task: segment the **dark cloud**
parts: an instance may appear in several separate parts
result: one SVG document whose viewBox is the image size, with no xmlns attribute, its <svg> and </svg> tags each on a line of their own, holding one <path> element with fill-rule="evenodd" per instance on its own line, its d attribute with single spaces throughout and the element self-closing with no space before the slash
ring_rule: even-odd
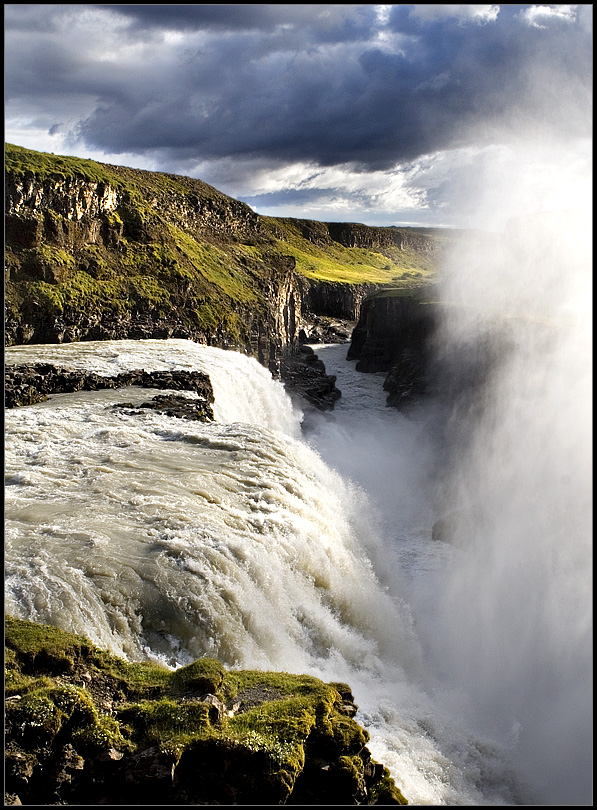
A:
<svg viewBox="0 0 597 810">
<path fill-rule="evenodd" d="M 592 33 L 581 7 L 500 6 L 494 7 L 327 5 L 11 5 L 6 6 L 6 111 L 23 121 L 27 114 L 49 130 L 60 122 L 62 132 L 69 130 L 72 149 L 150 157 L 160 169 L 228 158 L 237 161 L 301 162 L 323 166 L 351 164 L 359 170 L 383 170 L 437 151 L 506 140 L 524 129 L 540 136 L 590 135 L 590 118 L 585 112 L 591 101 Z M 481 17 L 479 9 L 494 9 Z"/>
<path fill-rule="evenodd" d="M 160 5 L 112 5 L 108 7 L 110 12 L 127 18 L 137 30 L 220 31 L 244 32 L 251 31 L 271 32 L 280 27 L 307 29 L 315 41 L 344 41 L 362 38 L 367 35 L 376 16 L 375 6 L 365 6 L 282 4 Z M 99 10 L 107 7 L 98 5 Z"/>
</svg>

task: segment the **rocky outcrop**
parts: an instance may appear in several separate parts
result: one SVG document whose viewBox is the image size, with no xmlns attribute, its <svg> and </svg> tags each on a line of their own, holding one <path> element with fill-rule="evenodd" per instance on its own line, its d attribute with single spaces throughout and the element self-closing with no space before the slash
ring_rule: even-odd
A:
<svg viewBox="0 0 597 810">
<path fill-rule="evenodd" d="M 169 394 L 163 394 L 153 397 L 147 401 L 140 403 L 119 403 L 112 406 L 113 408 L 124 412 L 133 415 L 149 410 L 163 414 L 167 416 L 192 421 L 199 421 L 204 422 L 213 421 L 213 412 L 209 404 L 202 399 L 196 400 L 181 395 Z"/>
<path fill-rule="evenodd" d="M 341 395 L 335 384 L 336 376 L 326 374 L 325 365 L 318 357 L 310 346 L 306 344 L 299 344 L 287 350 L 281 365 L 281 379 L 290 395 L 304 400 L 318 410 L 333 410 L 334 404 Z"/>
<path fill-rule="evenodd" d="M 132 386 L 165 390 L 183 390 L 192 392 L 198 397 L 191 402 L 197 417 L 204 421 L 213 420 L 213 412 L 211 406 L 214 401 L 213 390 L 208 375 L 197 371 L 153 371 L 135 370 L 124 372 L 114 376 L 104 376 L 85 370 L 68 370 L 46 363 L 10 365 L 5 368 L 5 407 L 10 408 L 42 402 L 51 394 L 122 388 Z"/>
<path fill-rule="evenodd" d="M 365 373 L 387 372 L 384 388 L 388 393 L 387 404 L 400 409 L 427 391 L 429 369 L 428 364 L 432 338 L 437 320 L 437 310 L 431 299 L 431 287 L 427 287 L 403 292 L 373 294 L 363 302 L 359 320 L 353 332 L 347 359 L 356 359 L 356 369 Z"/>
<path fill-rule="evenodd" d="M 5 759 L 5 805 L 124 805 L 247 804 L 251 805 L 312 804 L 349 805 L 374 804 L 407 804 L 386 768 L 373 760 L 367 746 L 369 735 L 354 719 L 357 709 L 349 686 L 342 683 L 327 684 L 314 677 L 270 672 L 228 671 L 216 660 L 204 658 L 174 671 L 149 663 L 128 663 L 96 647 L 84 638 L 53 628 L 7 617 L 5 637 Z"/>
<path fill-rule="evenodd" d="M 9 175 L 5 187 L 6 215 L 14 222 L 13 217 L 19 217 L 39 211 L 51 210 L 71 221 L 80 221 L 84 218 L 92 219 L 115 212 L 122 201 L 123 194 L 105 182 L 95 182 L 79 178 L 43 178 L 31 174 L 20 177 Z"/>
</svg>

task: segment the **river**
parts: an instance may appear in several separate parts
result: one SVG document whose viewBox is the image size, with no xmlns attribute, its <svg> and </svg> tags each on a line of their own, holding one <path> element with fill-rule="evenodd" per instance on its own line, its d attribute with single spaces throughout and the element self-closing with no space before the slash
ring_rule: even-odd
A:
<svg viewBox="0 0 597 810">
<path fill-rule="evenodd" d="M 302 412 L 293 406 L 282 385 L 250 357 L 181 340 L 143 340 L 7 348 L 6 363 L 40 361 L 112 375 L 128 369 L 198 369 L 210 375 L 215 395 L 215 423 L 193 422 L 116 405 L 146 400 L 157 392 L 133 388 L 51 396 L 47 402 L 5 412 L 5 546 L 6 612 L 82 634 L 97 644 L 131 660 L 156 660 L 175 668 L 203 655 L 218 657 L 227 667 L 286 670 L 350 683 L 359 709 L 358 720 L 370 731 L 373 757 L 387 764 L 409 803 L 435 805 L 507 805 L 548 803 L 519 753 L 520 727 L 506 700 L 506 730 L 478 721 L 462 709 L 469 684 L 451 664 L 444 671 L 438 633 L 446 592 L 437 584 L 461 567 L 462 548 L 431 539 L 439 465 L 436 406 L 429 401 L 406 415 L 385 407 L 381 375 L 360 375 L 346 359 L 346 346 L 314 347 L 343 393 L 333 412 Z"/>
</svg>

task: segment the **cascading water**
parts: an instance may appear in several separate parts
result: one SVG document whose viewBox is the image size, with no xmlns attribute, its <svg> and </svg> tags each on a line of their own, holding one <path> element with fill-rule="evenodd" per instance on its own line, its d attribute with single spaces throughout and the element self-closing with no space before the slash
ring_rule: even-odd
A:
<svg viewBox="0 0 597 810">
<path fill-rule="evenodd" d="M 429 632 L 435 616 L 432 583 L 451 564 L 454 549 L 429 541 L 435 453 L 432 431 L 433 405 L 407 418 L 384 407 L 379 377 L 357 374 L 343 358 L 345 347 L 325 347 L 319 352 L 344 393 L 333 413 L 311 418 L 309 430 L 301 437 L 300 418 L 280 385 L 250 357 L 172 339 L 7 348 L 7 363 L 41 360 L 111 375 L 127 369 L 198 369 L 210 374 L 215 395 L 216 424 L 177 420 L 152 411 L 135 414 L 111 405 L 144 400 L 156 393 L 132 389 L 59 395 L 47 402 L 6 412 L 6 611 L 83 634 L 101 646 L 134 659 L 155 658 L 175 667 L 203 654 L 217 657 L 230 667 L 292 670 L 350 683 L 360 708 L 359 718 L 371 734 L 370 750 L 389 768 L 411 804 L 470 805 L 541 803 L 533 794 L 525 793 L 511 760 L 511 741 L 474 726 L 446 697 L 446 684 L 433 672 L 439 647 Z"/>
</svg>

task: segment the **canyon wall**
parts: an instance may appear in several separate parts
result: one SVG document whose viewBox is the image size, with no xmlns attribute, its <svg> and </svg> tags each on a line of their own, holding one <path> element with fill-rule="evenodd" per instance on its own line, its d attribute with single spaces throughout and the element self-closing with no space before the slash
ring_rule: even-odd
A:
<svg viewBox="0 0 597 810">
<path fill-rule="evenodd" d="M 429 363 L 432 350 L 432 341 L 438 317 L 437 305 L 433 300 L 432 287 L 424 287 L 400 294 L 383 292 L 369 297 L 363 303 L 358 322 L 353 332 L 347 359 L 356 359 L 356 369 L 366 373 L 387 372 L 384 388 L 388 393 L 387 405 L 401 408 L 428 390 Z"/>
<path fill-rule="evenodd" d="M 296 352 L 303 343 L 346 341 L 367 297 L 388 286 L 419 284 L 436 263 L 445 236 L 417 229 L 372 227 L 354 223 L 332 223 L 266 217 L 197 179 L 35 152 L 6 144 L 5 175 L 5 345 L 115 339 L 180 338 L 248 353 L 278 376 L 289 357 L 295 373 L 298 359 L 308 360 L 309 387 L 318 364 L 306 353 Z M 384 316 L 378 303 L 369 312 L 386 319 L 393 316 L 389 308 Z M 326 391 L 327 407 L 337 394 L 331 383 Z M 404 311 L 393 312 L 402 324 Z"/>
</svg>

